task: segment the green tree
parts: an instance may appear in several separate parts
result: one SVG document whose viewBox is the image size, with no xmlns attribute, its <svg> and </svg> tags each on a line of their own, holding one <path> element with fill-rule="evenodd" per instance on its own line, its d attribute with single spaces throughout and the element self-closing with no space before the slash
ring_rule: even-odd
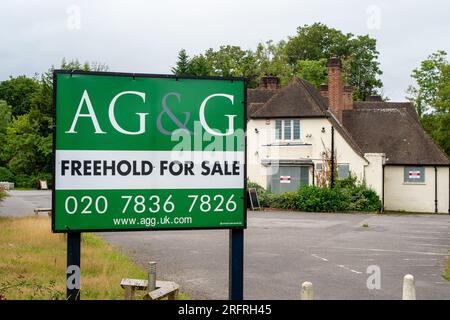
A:
<svg viewBox="0 0 450 320">
<path fill-rule="evenodd" d="M 286 53 L 289 64 L 295 65 L 300 60 L 319 60 L 324 58 L 327 59 L 333 56 L 345 57 L 349 56 L 350 52 L 349 40 L 353 37 L 352 33 L 344 34 L 340 31 L 333 28 L 330 28 L 321 23 L 315 23 L 311 25 L 305 25 L 297 28 L 297 34 L 289 39 L 286 45 Z"/>
<path fill-rule="evenodd" d="M 326 65 L 327 59 L 321 59 L 319 60 L 301 60 L 297 61 L 295 69 L 296 69 L 296 74 L 297 76 L 306 80 L 313 84 L 314 86 L 318 87 L 319 85 L 327 82 L 327 69 Z"/>
<path fill-rule="evenodd" d="M 0 100 L 0 154 L 3 154 L 6 142 L 6 132 L 12 118 L 12 111 L 10 106 L 4 100 Z M 0 167 L 4 166 L 6 162 L 3 162 L 0 156 Z"/>
<path fill-rule="evenodd" d="M 11 106 L 8 105 L 6 101 L 2 100 L 0 100 L 0 134 L 5 134 L 6 132 L 7 127 L 8 127 L 11 120 L 12 115 L 12 111 Z"/>
<path fill-rule="evenodd" d="M 5 165 L 17 176 L 22 176 L 27 180 L 29 176 L 35 178 L 39 175 L 50 173 L 51 169 L 52 139 L 53 81 L 53 66 L 39 77 L 31 79 L 24 77 L 12 78 L 0 84 L 0 88 L 3 88 L 6 96 L 13 97 L 12 101 L 20 106 L 21 113 L 13 113 L 19 109 L 14 105 L 9 106 L 4 102 L 0 102 L 0 166 Z M 109 68 L 103 63 L 90 63 L 86 62 L 82 64 L 77 59 L 68 61 L 63 58 L 60 68 L 68 70 L 104 71 Z M 27 85 L 32 87 L 31 89 L 26 87 Z M 24 95 L 20 100 L 20 94 Z"/>
<path fill-rule="evenodd" d="M 437 51 L 421 62 L 420 67 L 413 70 L 411 76 L 416 81 L 416 86 L 410 86 L 407 90 L 407 99 L 414 104 L 423 127 L 448 155 L 450 155 L 450 65 L 447 59 L 447 53 L 444 51 Z"/>
<path fill-rule="evenodd" d="M 354 87 L 354 98 L 358 100 L 364 100 L 369 96 L 376 93 L 378 89 L 382 87 L 382 82 L 378 79 L 382 73 L 379 67 L 378 56 L 379 52 L 376 49 L 376 40 L 366 35 L 356 37 L 350 33 L 345 34 L 338 30 L 316 22 L 315 24 L 302 26 L 297 29 L 297 33 L 294 37 L 290 37 L 286 45 L 286 52 L 287 60 L 294 68 L 294 72 L 297 73 L 298 61 L 308 60 L 319 61 L 322 59 L 327 59 L 333 56 L 339 56 L 344 62 L 344 68 L 346 72 L 345 82 Z"/>
<path fill-rule="evenodd" d="M 446 112 L 447 113 L 432 113 L 424 114 L 420 119 L 421 124 L 425 130 L 431 137 L 441 148 L 450 158 L 450 113 Z"/>
<path fill-rule="evenodd" d="M 264 43 L 259 43 L 255 51 L 255 57 L 257 64 L 257 68 L 258 77 L 255 85 L 259 84 L 260 78 L 265 75 L 275 75 L 280 78 L 281 85 L 284 85 L 291 80 L 294 75 L 294 68 L 288 63 L 287 58 L 285 54 L 285 50 L 286 42 L 282 40 L 281 42 L 275 43 L 271 40 Z"/>
<path fill-rule="evenodd" d="M 212 75 L 213 71 L 211 66 L 209 62 L 205 56 L 201 54 L 195 56 L 190 60 L 188 70 L 188 74 L 194 76 L 205 76 Z"/>
<path fill-rule="evenodd" d="M 40 123 L 29 114 L 24 114 L 15 118 L 7 129 L 5 146 L 2 155 L 2 160 L 6 162 L 10 170 L 15 174 L 22 174 L 31 175 L 43 172 L 50 172 L 51 168 L 52 138 L 50 134 L 46 136 L 41 136 L 40 131 Z"/>
<path fill-rule="evenodd" d="M 411 86 L 407 89 L 408 99 L 415 104 L 417 112 L 420 117 L 435 108 L 437 104 L 442 104 L 442 101 L 439 101 L 438 91 L 441 90 L 440 96 L 445 95 L 445 86 L 449 84 L 448 63 L 445 51 L 438 51 L 431 54 L 428 58 L 421 62 L 420 67 L 413 70 L 411 76 L 417 84 L 417 86 Z"/>
<path fill-rule="evenodd" d="M 445 113 L 449 113 L 450 109 L 450 64 L 446 62 L 446 64 L 441 66 L 441 81 L 439 81 L 438 88 L 436 95 L 435 108 L 438 112 Z"/>
<path fill-rule="evenodd" d="M 0 82 L 0 99 L 6 101 L 8 105 L 12 106 L 12 114 L 15 116 L 21 115 L 27 113 L 30 109 L 30 99 L 33 94 L 39 89 L 39 81 L 33 78 L 29 78 L 23 75 L 24 76 L 11 77 L 7 80 Z"/>
<path fill-rule="evenodd" d="M 354 99 L 365 100 L 368 96 L 377 93 L 382 84 L 379 78 L 382 72 L 379 67 L 378 54 L 376 47 L 376 40 L 367 36 L 355 36 L 350 33 L 344 34 L 343 32 L 320 23 L 315 24 L 302 26 L 297 29 L 297 34 L 286 41 L 283 40 L 277 43 L 270 41 L 258 44 L 255 50 L 243 50 L 237 46 L 222 46 L 217 50 L 209 49 L 203 54 L 194 56 L 189 62 L 189 74 L 194 75 L 243 76 L 249 79 L 248 87 L 253 88 L 258 86 L 260 78 L 265 75 L 274 75 L 279 77 L 283 86 L 295 75 L 302 77 L 316 85 L 326 81 L 326 67 L 324 63 L 332 56 L 340 56 L 344 63 L 345 77 L 346 84 L 354 86 Z M 181 62 L 180 57 L 177 63 Z M 177 66 L 172 69 L 177 70 Z"/>
<path fill-rule="evenodd" d="M 236 76 L 239 77 L 244 77 L 248 78 L 251 87 L 255 86 L 256 79 L 258 75 L 256 71 L 257 66 L 255 57 L 251 50 L 243 50 L 238 46 L 221 46 L 218 50 L 208 49 L 205 54 L 205 57 L 211 67 L 212 75 L 228 77 Z"/>
<path fill-rule="evenodd" d="M 39 80 L 39 86 L 37 90 L 31 95 L 29 100 L 30 106 L 30 110 L 38 110 L 48 117 L 52 117 L 53 107 L 53 71 L 56 67 L 53 66 L 46 72 L 42 74 Z M 105 64 L 100 62 L 88 62 L 80 63 L 78 59 L 75 59 L 67 61 L 64 57 L 59 68 L 59 69 L 64 70 L 71 70 L 94 71 L 108 71 L 109 67 Z"/>
<path fill-rule="evenodd" d="M 173 68 L 172 69 L 172 73 L 180 76 L 189 74 L 189 57 L 185 49 L 181 49 L 178 55 L 178 60 L 175 67 Z"/>
<path fill-rule="evenodd" d="M 348 43 L 349 47 L 349 54 L 343 57 L 343 65 L 345 78 L 345 82 L 354 87 L 354 99 L 363 100 L 374 94 L 379 94 L 378 89 L 382 87 L 382 83 L 379 77 L 382 73 L 379 67 L 378 56 L 378 52 L 376 49 L 376 40 L 366 35 L 350 39 Z"/>
<path fill-rule="evenodd" d="M 258 76 L 256 60 L 252 51 L 250 50 L 243 50 L 238 46 L 231 46 L 221 46 L 219 50 L 209 49 L 203 54 L 195 55 L 186 63 L 187 58 L 187 54 L 180 54 L 185 50 L 181 50 L 179 56 L 176 66 L 171 71 L 176 74 L 180 71 L 187 69 L 187 75 L 204 76 L 242 77 L 248 78 L 251 88 L 256 85 Z"/>
</svg>

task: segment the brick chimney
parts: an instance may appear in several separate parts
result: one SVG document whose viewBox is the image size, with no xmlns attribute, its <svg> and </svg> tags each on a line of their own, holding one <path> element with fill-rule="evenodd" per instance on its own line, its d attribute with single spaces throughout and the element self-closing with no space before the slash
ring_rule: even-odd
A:
<svg viewBox="0 0 450 320">
<path fill-rule="evenodd" d="M 346 85 L 343 89 L 343 109 L 345 110 L 352 109 L 353 107 L 353 88 L 352 86 Z"/>
<path fill-rule="evenodd" d="M 341 121 L 342 117 L 343 102 L 342 95 L 343 91 L 341 75 L 341 68 L 342 64 L 340 59 L 336 57 L 333 57 L 328 60 L 327 66 L 328 68 L 328 97 L 329 107 L 335 116 Z"/>
<path fill-rule="evenodd" d="M 321 84 L 319 87 L 319 91 L 321 95 L 325 98 L 328 98 L 328 85 L 325 84 Z"/>
<path fill-rule="evenodd" d="M 333 57 L 328 60 L 327 66 L 328 68 L 328 89 L 326 93 L 322 91 L 326 88 L 323 86 L 321 86 L 320 91 L 322 96 L 328 97 L 328 101 L 329 107 L 338 120 L 342 123 L 342 110 L 353 109 L 353 88 L 350 86 L 343 86 L 342 77 L 342 64 L 340 58 L 336 57 Z"/>
<path fill-rule="evenodd" d="M 262 77 L 261 76 L 260 84 L 260 88 L 262 88 L 272 90 L 279 89 L 280 85 L 280 82 L 278 77 L 271 75 L 266 75 Z"/>
</svg>

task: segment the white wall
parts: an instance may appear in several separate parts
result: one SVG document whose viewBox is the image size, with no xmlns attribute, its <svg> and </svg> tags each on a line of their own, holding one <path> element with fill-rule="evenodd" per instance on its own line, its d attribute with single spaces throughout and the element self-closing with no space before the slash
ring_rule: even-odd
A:
<svg viewBox="0 0 450 320">
<path fill-rule="evenodd" d="M 365 181 L 367 186 L 371 188 L 377 193 L 381 200 L 382 197 L 383 187 L 382 169 L 385 162 L 385 158 L 386 158 L 384 153 L 365 153 L 364 156 L 370 163 L 365 167 Z"/>
<path fill-rule="evenodd" d="M 251 181 L 255 182 L 267 188 L 267 176 L 272 168 L 261 165 L 262 159 L 279 160 L 311 160 L 315 162 L 321 161 L 324 147 L 331 149 L 331 123 L 325 118 L 316 118 L 312 119 L 300 119 L 300 142 L 311 144 L 310 146 L 268 146 L 275 143 L 275 120 L 251 119 L 247 125 L 247 145 L 248 176 Z M 350 170 L 361 182 L 364 178 L 364 166 L 367 165 L 367 161 L 353 150 L 336 129 L 335 132 L 335 144 L 337 163 L 348 163 L 350 166 Z M 321 132 L 323 127 L 326 132 Z M 312 176 L 309 181 L 312 182 Z M 257 129 L 258 133 L 254 130 Z"/>
<path fill-rule="evenodd" d="M 324 150 L 324 144 L 327 148 L 331 148 L 331 124 L 326 118 L 321 119 L 300 119 L 300 126 L 301 142 L 312 144 L 308 146 L 269 146 L 275 142 L 275 120 L 249 120 L 247 127 L 247 148 L 248 176 L 251 181 L 256 182 L 267 189 L 267 176 L 272 173 L 273 168 L 261 165 L 262 159 L 273 160 L 311 160 L 318 163 L 321 159 L 321 154 Z M 384 199 L 385 210 L 399 210 L 415 212 L 434 212 L 434 167 L 430 166 L 425 168 L 425 184 L 408 184 L 403 182 L 404 166 L 385 166 Z M 378 153 L 365 153 L 365 159 L 355 152 L 335 129 L 335 146 L 338 163 L 349 163 L 351 172 L 361 181 L 365 180 L 368 186 L 375 190 L 381 199 L 382 193 L 382 167 L 385 160 L 384 154 Z M 449 206 L 449 167 L 438 167 L 438 212 L 447 214 Z M 312 183 L 312 171 L 309 182 Z M 326 132 L 321 132 L 323 126 Z M 306 137 L 309 133 L 312 137 Z"/>
<path fill-rule="evenodd" d="M 385 168 L 385 210 L 398 210 L 414 212 L 425 212 L 434 213 L 435 205 L 435 176 L 434 167 L 430 166 L 425 167 L 425 182 L 416 184 L 404 183 L 404 166 L 386 166 Z M 438 171 L 437 181 L 438 179 L 438 213 L 448 213 L 449 203 L 449 167 L 437 167 Z"/>
<path fill-rule="evenodd" d="M 247 145 L 248 176 L 251 181 L 256 182 L 267 189 L 267 176 L 272 173 L 273 168 L 261 165 L 262 159 L 273 160 L 311 160 L 315 162 L 321 161 L 321 154 L 324 150 L 324 144 L 327 148 L 331 148 L 331 124 L 326 118 L 321 119 L 300 119 L 300 126 L 301 142 L 312 144 L 308 146 L 269 146 L 275 142 L 275 120 L 249 120 L 247 127 Z M 415 212 L 434 212 L 434 167 L 430 166 L 425 168 L 425 184 L 408 184 L 403 182 L 404 166 L 385 166 L 384 199 L 385 210 L 399 210 Z M 365 153 L 365 159 L 355 152 L 335 129 L 335 145 L 338 163 L 349 163 L 351 172 L 361 181 L 365 180 L 368 186 L 375 190 L 381 199 L 382 193 L 382 167 L 385 160 L 384 154 L 378 153 Z M 438 212 L 447 214 L 449 206 L 449 167 L 438 167 Z M 312 183 L 312 171 L 309 182 Z M 321 132 L 323 126 L 326 132 Z M 312 137 L 306 137 L 309 133 Z"/>
</svg>

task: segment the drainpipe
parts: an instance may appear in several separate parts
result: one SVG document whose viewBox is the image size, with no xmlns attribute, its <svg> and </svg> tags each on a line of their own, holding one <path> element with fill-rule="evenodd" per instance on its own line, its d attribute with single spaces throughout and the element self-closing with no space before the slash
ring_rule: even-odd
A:
<svg viewBox="0 0 450 320">
<path fill-rule="evenodd" d="M 313 162 L 312 167 L 312 185 L 315 186 L 315 165 Z"/>
<path fill-rule="evenodd" d="M 438 204 L 437 187 L 437 166 L 434 166 L 435 178 L 434 176 L 435 184 L 435 201 L 434 199 L 435 207 L 435 213 L 438 213 Z"/>
<path fill-rule="evenodd" d="M 332 125 L 331 130 L 331 178 L 330 187 L 332 188 L 334 187 L 334 183 L 335 177 L 334 178 L 335 171 L 334 150 L 334 128 Z"/>
<path fill-rule="evenodd" d="M 382 200 L 382 205 L 381 212 L 384 213 L 385 209 L 384 201 L 385 195 L 385 166 L 383 163 L 382 168 L 382 197 L 381 202 Z"/>
</svg>

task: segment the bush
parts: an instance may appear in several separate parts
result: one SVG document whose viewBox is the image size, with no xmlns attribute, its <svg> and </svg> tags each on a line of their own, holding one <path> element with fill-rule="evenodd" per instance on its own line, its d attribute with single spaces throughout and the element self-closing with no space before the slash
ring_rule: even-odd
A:
<svg viewBox="0 0 450 320">
<path fill-rule="evenodd" d="M 5 196 L 6 198 L 6 192 L 4 191 L 2 186 L 0 186 L 0 202 L 2 201 Z"/>
<path fill-rule="evenodd" d="M 336 180 L 335 185 L 336 188 L 342 188 L 349 189 L 353 188 L 357 186 L 357 178 L 353 176 L 350 173 L 348 177 L 344 179 L 340 179 Z"/>
<path fill-rule="evenodd" d="M 248 181 L 247 187 L 256 189 L 256 190 L 261 207 L 265 207 L 286 209 L 295 210 L 296 206 L 296 198 L 297 192 L 288 192 L 280 194 L 276 194 L 272 193 L 256 183 Z"/>
<path fill-rule="evenodd" d="M 16 176 L 16 180 L 15 187 L 18 188 L 36 188 L 36 183 L 35 185 L 34 181 L 31 176 L 23 174 L 17 174 Z"/>
<path fill-rule="evenodd" d="M 48 187 L 51 188 L 52 186 L 52 175 L 48 173 L 39 173 L 41 174 L 34 175 L 30 175 L 20 174 L 16 175 L 16 187 L 19 188 L 37 188 L 39 180 L 47 180 Z"/>
<path fill-rule="evenodd" d="M 258 184 L 250 181 L 248 181 L 247 186 L 247 188 L 252 188 L 256 189 L 256 194 L 257 192 L 258 197 L 261 207 L 271 207 L 271 203 L 272 201 L 271 199 L 273 194 L 272 194 Z"/>
<path fill-rule="evenodd" d="M 293 210 L 297 210 L 298 194 L 297 192 L 286 192 L 279 195 L 278 196 L 280 203 L 279 202 L 279 207 L 283 209 Z"/>
<path fill-rule="evenodd" d="M 357 186 L 353 188 L 346 191 L 349 192 L 349 205 L 347 210 L 352 211 L 381 211 L 382 204 L 376 192 L 363 186 Z"/>
<path fill-rule="evenodd" d="M 0 167 L 0 181 L 7 182 L 14 182 L 14 176 L 12 172 L 8 169 L 4 167 Z"/>
<path fill-rule="evenodd" d="M 297 205 L 297 209 L 302 211 L 317 212 L 322 212 L 345 211 L 347 210 L 348 199 L 340 188 L 331 188 L 312 186 L 304 186 L 299 189 L 298 194 Z"/>
<path fill-rule="evenodd" d="M 252 182 L 247 183 L 249 188 L 256 188 L 261 206 L 266 207 L 313 212 L 332 212 L 355 211 L 379 211 L 381 208 L 381 202 L 376 192 L 366 187 L 364 184 L 358 185 L 355 177 L 349 176 L 348 178 L 337 181 L 334 188 L 311 186 L 303 186 L 296 192 L 289 192 L 278 194 L 273 194 L 257 184 Z"/>
</svg>

